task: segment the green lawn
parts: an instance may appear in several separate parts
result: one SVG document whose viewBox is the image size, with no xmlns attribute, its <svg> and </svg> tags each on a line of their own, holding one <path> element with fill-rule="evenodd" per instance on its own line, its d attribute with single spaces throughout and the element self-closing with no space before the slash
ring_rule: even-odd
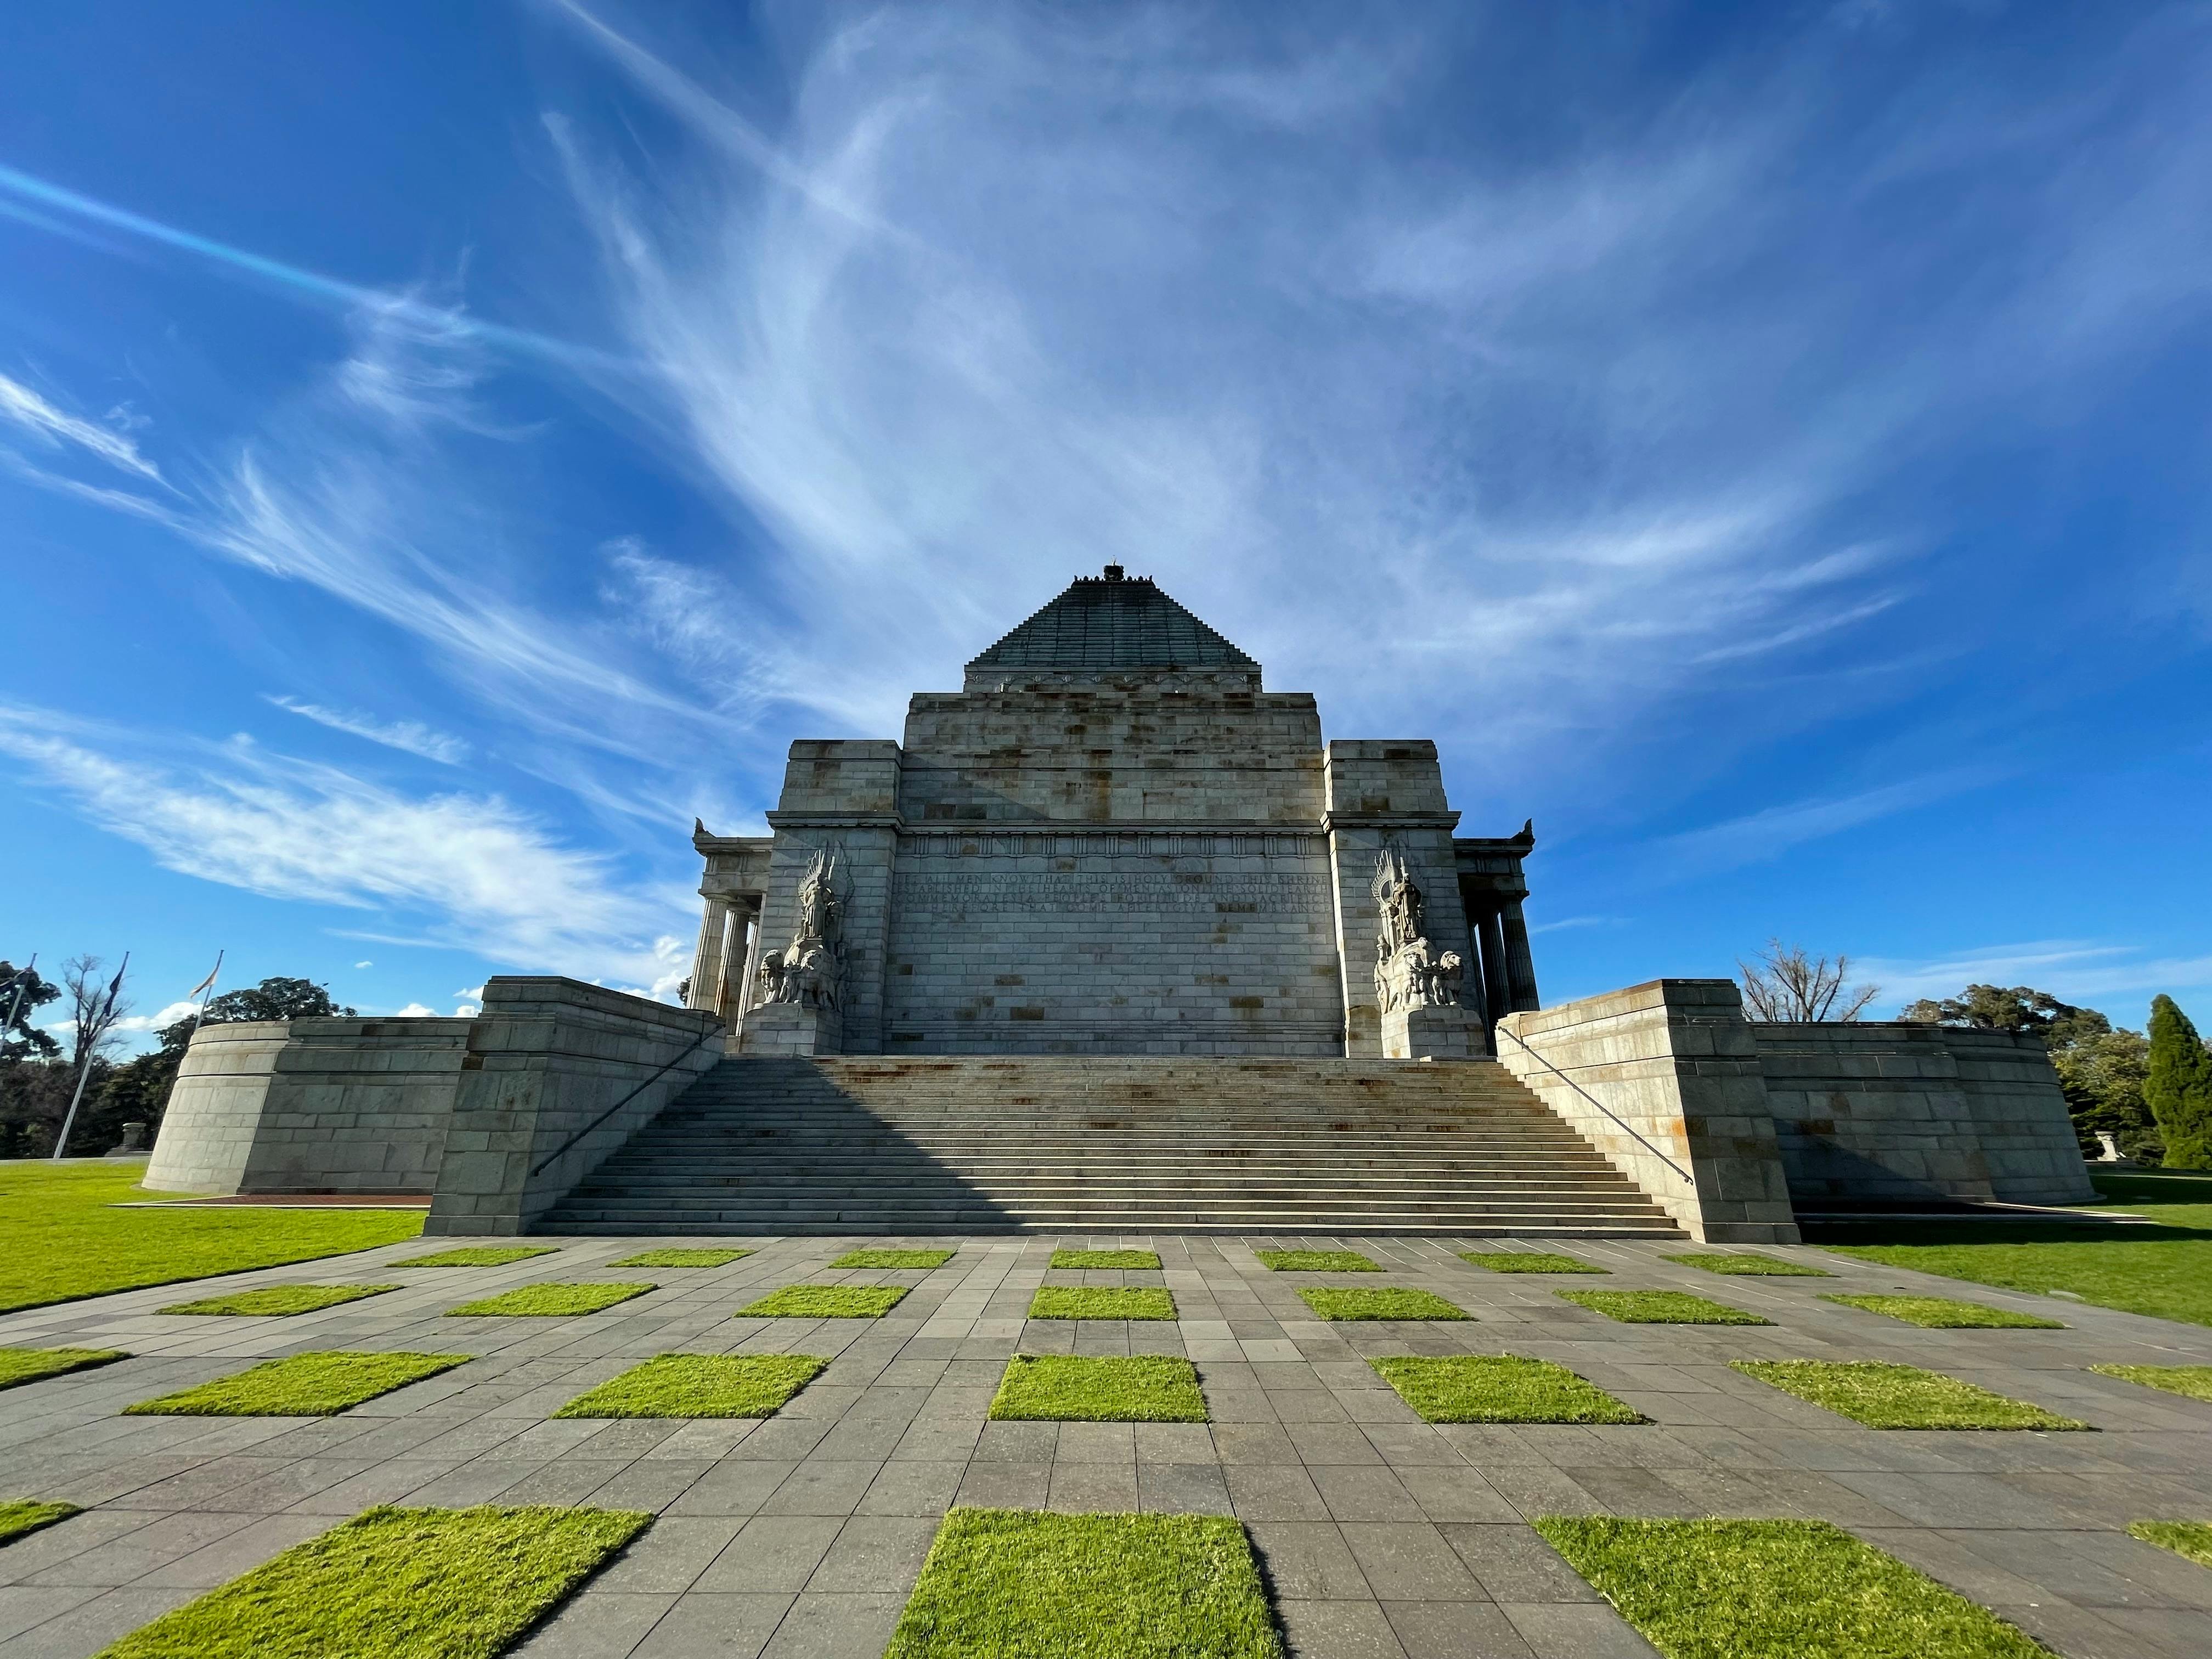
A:
<svg viewBox="0 0 2212 1659">
<path fill-rule="evenodd" d="M 1572 1256 L 1555 1253 L 1502 1251 L 1460 1252 L 1460 1258 L 1469 1264 L 1492 1272 L 1512 1273 L 1573 1273 L 1603 1274 L 1611 1270 Z"/>
<path fill-rule="evenodd" d="M 1820 1299 L 1881 1315 L 1926 1328 L 2065 1328 L 2062 1322 L 1979 1304 L 1939 1297 L 1887 1294 L 1860 1295 L 1831 1294 Z"/>
<path fill-rule="evenodd" d="M 830 1286 L 796 1285 L 782 1288 L 738 1310 L 734 1317 L 804 1318 L 879 1318 L 888 1314 L 908 1293 L 906 1287 Z"/>
<path fill-rule="evenodd" d="M 464 1247 L 401 1260 L 387 1265 L 396 1268 L 501 1266 L 557 1253 L 558 1247 Z"/>
<path fill-rule="evenodd" d="M 1206 1422 L 1209 1416 L 1194 1365 L 1185 1358 L 1165 1356 L 1016 1356 L 1009 1361 L 988 1415 L 998 1420 Z"/>
<path fill-rule="evenodd" d="M 161 1314 L 252 1316 L 291 1316 L 402 1289 L 398 1285 L 289 1285 L 268 1287 L 170 1305 L 159 1310 Z"/>
<path fill-rule="evenodd" d="M 2140 1522 L 2130 1524 L 2126 1529 L 2131 1536 L 2182 1555 L 2203 1566 L 2212 1567 L 2212 1522 Z"/>
<path fill-rule="evenodd" d="M 718 1356 L 665 1353 L 637 1365 L 568 1402 L 553 1413 L 556 1418 L 751 1419 L 770 1417 L 829 1364 L 828 1359 L 799 1354 Z"/>
<path fill-rule="evenodd" d="M 1258 1260 L 1271 1271 L 1334 1272 L 1381 1272 L 1380 1265 L 1361 1253 L 1346 1250 L 1258 1249 L 1254 1252 Z"/>
<path fill-rule="evenodd" d="M 1554 1295 L 1620 1322 L 1711 1325 L 1765 1326 L 1773 1322 L 1755 1314 L 1685 1292 L 1656 1291 L 1584 1291 L 1560 1290 Z"/>
<path fill-rule="evenodd" d="M 1242 1523 L 1225 1517 L 1164 1514 L 1071 1514 L 956 1508 L 944 1520 L 884 1659 L 1045 1659 L 1046 1656 L 1101 1655 L 1117 1659 L 1281 1659 L 1284 1651 Z"/>
<path fill-rule="evenodd" d="M 447 1316 L 559 1317 L 592 1314 L 659 1288 L 655 1284 L 635 1282 L 603 1283 L 543 1284 L 521 1286 L 495 1296 L 461 1304 L 447 1310 Z"/>
<path fill-rule="evenodd" d="M 125 1414 L 214 1416 L 318 1416 L 335 1414 L 362 1402 L 468 1362 L 473 1355 L 331 1352 L 298 1354 L 265 1363 L 237 1374 L 125 1407 Z"/>
<path fill-rule="evenodd" d="M 1692 1253 L 1666 1255 L 1662 1259 L 1717 1274 L 1733 1276 L 1771 1276 L 1834 1277 L 1834 1273 L 1817 1267 L 1755 1253 Z"/>
<path fill-rule="evenodd" d="M 855 1249 L 830 1262 L 830 1268 L 890 1270 L 908 1269 L 934 1269 L 954 1259 L 956 1249 Z"/>
<path fill-rule="evenodd" d="M 1085 1320 L 1172 1321 L 1178 1316 L 1172 1293 L 1163 1288 L 1068 1287 L 1043 1287 L 1035 1292 L 1026 1317 L 1034 1320 Z"/>
<path fill-rule="evenodd" d="M 39 1349 L 0 1347 L 0 1390 L 83 1369 L 111 1363 L 131 1357 L 122 1351 L 76 1348 Z"/>
<path fill-rule="evenodd" d="M 1668 1659 L 2048 1659 L 2048 1650 L 1976 1604 L 1835 1526 L 1822 1522 L 1540 1517 L 1535 1528 Z"/>
<path fill-rule="evenodd" d="M 2089 1425 L 2057 1415 L 2034 1405 L 2002 1396 L 1957 1378 L 1910 1365 L 1875 1362 L 1785 1361 L 1731 1361 L 1732 1369 L 1872 1429 L 2086 1430 Z"/>
<path fill-rule="evenodd" d="M 1403 1287 L 1363 1289 L 1307 1286 L 1297 1292 L 1320 1319 L 1338 1322 L 1399 1321 L 1465 1321 L 1471 1317 L 1462 1308 L 1428 1291 Z"/>
<path fill-rule="evenodd" d="M 2124 1211 L 2152 1218 L 2159 1225 L 1979 1221 L 1822 1226 L 1815 1231 L 1823 1247 L 1856 1258 L 2008 1289 L 2045 1293 L 2061 1289 L 2099 1305 L 2182 1322 L 2212 1325 L 2212 1176 L 2179 1172 L 2092 1173 L 2101 1200 L 2087 1208 Z"/>
<path fill-rule="evenodd" d="M 1535 1423 L 1639 1424 L 1647 1420 L 1630 1407 L 1562 1365 L 1522 1356 L 1449 1356 L 1372 1358 L 1369 1363 L 1423 1419 L 1433 1423 Z"/>
<path fill-rule="evenodd" d="M 103 1650 L 100 1659 L 488 1659 L 506 1650 L 651 1522 L 650 1514 L 585 1508 L 484 1506 L 457 1510 L 377 1508 L 277 1555 L 273 1560 L 163 1616 Z"/>
<path fill-rule="evenodd" d="M 33 1500 L 0 1501 L 0 1545 L 4 1545 L 81 1511 L 80 1506 L 64 1502 L 46 1502 Z"/>
<path fill-rule="evenodd" d="M 1049 1265 L 1055 1269 L 1099 1269 L 1157 1270 L 1162 1267 L 1162 1260 L 1156 1252 L 1139 1249 L 1066 1249 L 1054 1250 Z"/>
<path fill-rule="evenodd" d="M 2182 1395 L 2212 1404 L 2212 1366 L 2159 1366 L 2115 1364 L 2095 1364 L 2087 1368 L 2094 1372 Z"/>
<path fill-rule="evenodd" d="M 142 1165 L 9 1159 L 0 1163 L 0 1313 L 123 1291 L 319 1259 L 405 1240 L 418 1234 L 423 1216 L 415 1211 L 220 1209 L 195 1210 L 115 1208 L 115 1205 L 182 1196 L 144 1192 L 136 1185 Z"/>
<path fill-rule="evenodd" d="M 673 1249 L 649 1250 L 629 1255 L 609 1264 L 612 1267 L 717 1267 L 756 1253 L 752 1249 Z"/>
</svg>

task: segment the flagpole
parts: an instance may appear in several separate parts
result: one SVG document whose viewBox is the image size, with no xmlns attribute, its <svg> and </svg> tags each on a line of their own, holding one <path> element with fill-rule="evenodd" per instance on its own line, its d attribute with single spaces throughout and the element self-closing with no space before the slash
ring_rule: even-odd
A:
<svg viewBox="0 0 2212 1659">
<path fill-rule="evenodd" d="M 50 1161 L 62 1162 L 65 1149 L 89 1074 L 90 1066 L 94 1055 L 93 1045 L 88 1044 L 82 1056 L 75 1091 Z M 131 953 L 126 952 L 99 1012 L 94 1018 L 96 1030 L 113 1011 Z"/>
<path fill-rule="evenodd" d="M 224 950 L 219 949 L 217 961 L 210 975 L 198 989 L 202 994 L 194 1013 L 191 1032 L 188 1034 L 187 1047 L 198 1029 L 204 1016 L 205 1007 L 211 996 L 223 960 Z"/>
</svg>

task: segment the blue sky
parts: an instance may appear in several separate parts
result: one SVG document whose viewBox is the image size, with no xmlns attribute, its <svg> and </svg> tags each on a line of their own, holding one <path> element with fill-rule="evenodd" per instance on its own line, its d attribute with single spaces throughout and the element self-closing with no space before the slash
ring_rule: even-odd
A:
<svg viewBox="0 0 2212 1659">
<path fill-rule="evenodd" d="M 1332 737 L 1436 736 L 1466 834 L 1538 825 L 1529 912 L 1548 1000 L 1665 975 L 1723 975 L 1771 935 L 1854 956 L 1895 1003 L 1981 979 L 2039 985 L 2136 1024 L 2160 989 L 2212 1016 L 2204 826 L 2212 801 L 2212 14 L 2201 5 L 778 6 L 29 3 L 0 57 L 0 835 L 4 955 L 131 952 L 138 1014 L 155 1017 L 228 951 L 225 983 L 304 974 L 366 1012 L 465 1007 L 488 973 L 556 971 L 668 994 L 688 966 L 696 872 L 687 830 L 757 831 L 794 736 L 896 736 L 908 692 L 957 688 L 960 664 L 1078 574 L 1118 559 L 1264 661 L 1272 688 L 1316 691 Z"/>
</svg>

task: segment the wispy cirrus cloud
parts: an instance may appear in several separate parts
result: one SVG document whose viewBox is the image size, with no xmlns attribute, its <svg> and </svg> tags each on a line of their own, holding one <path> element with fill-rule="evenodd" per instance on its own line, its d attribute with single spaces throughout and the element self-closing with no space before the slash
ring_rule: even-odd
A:
<svg viewBox="0 0 2212 1659">
<path fill-rule="evenodd" d="M 2140 947 L 2081 939 L 2056 939 L 1984 945 L 1933 958 L 1855 958 L 1855 976 L 1881 984 L 1885 1002 L 1954 996 L 1972 983 L 2030 987 L 2085 1006 L 2107 999 L 2107 1011 L 2120 1023 L 2141 1022 L 2141 1009 L 2110 1006 L 2110 999 L 2131 997 L 2145 1003 L 2150 995 L 2212 988 L 2212 954 L 2191 957 L 2157 957 Z"/>
<path fill-rule="evenodd" d="M 353 711 L 335 709 L 283 695 L 267 695 L 268 702 L 327 727 L 372 742 L 447 765 L 459 765 L 468 758 L 471 748 L 465 740 L 415 721 L 385 721 Z"/>
<path fill-rule="evenodd" d="M 1839 796 L 1802 799 L 1663 838 L 1656 846 L 1662 860 L 1684 872 L 1713 872 L 1778 857 L 1794 848 L 1989 785 L 2006 775 L 1996 765 L 1951 769 Z"/>
<path fill-rule="evenodd" d="M 52 449 L 73 447 L 114 467 L 154 483 L 164 483 L 159 469 L 141 453 L 126 431 L 118 431 L 62 410 L 32 388 L 0 374 L 0 420 Z"/>
</svg>

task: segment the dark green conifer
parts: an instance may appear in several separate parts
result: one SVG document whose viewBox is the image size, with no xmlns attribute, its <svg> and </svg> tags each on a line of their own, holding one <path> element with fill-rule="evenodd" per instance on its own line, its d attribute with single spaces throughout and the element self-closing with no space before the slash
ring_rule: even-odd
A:
<svg viewBox="0 0 2212 1659">
<path fill-rule="evenodd" d="M 2192 1023 L 2170 997 L 2161 994 L 2154 999 L 2149 1027 L 2148 1069 L 2143 1092 L 2165 1140 L 2165 1167 L 2212 1170 L 2212 1051 L 2208 1051 Z"/>
</svg>

